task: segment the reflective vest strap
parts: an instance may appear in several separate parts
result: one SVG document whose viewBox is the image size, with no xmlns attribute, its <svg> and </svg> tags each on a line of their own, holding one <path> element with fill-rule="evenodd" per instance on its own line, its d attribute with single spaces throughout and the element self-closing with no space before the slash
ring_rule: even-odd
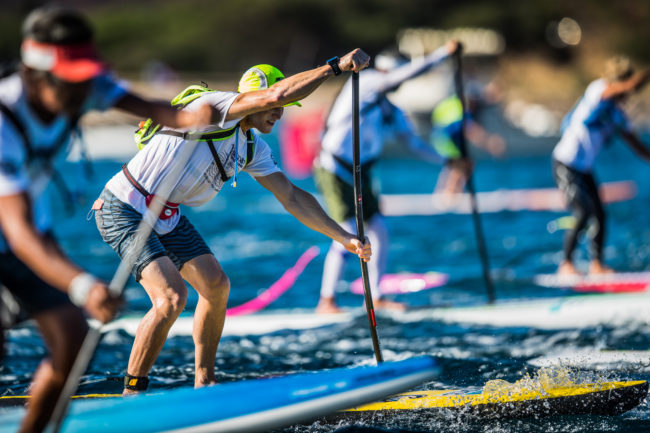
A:
<svg viewBox="0 0 650 433">
<path fill-rule="evenodd" d="M 227 138 L 233 135 L 239 125 L 238 123 L 235 127 L 225 130 L 207 133 L 202 133 L 197 140 L 206 141 L 207 144 L 219 171 L 221 179 L 225 182 L 229 180 L 230 178 L 227 174 L 214 145 L 213 140 L 218 140 Z M 248 165 L 253 159 L 255 151 L 255 145 L 254 136 L 251 130 L 246 131 L 247 145 L 246 165 Z M 162 130 L 157 133 L 178 137 L 185 139 L 196 139 L 198 138 L 192 138 L 192 133 L 176 131 L 174 130 Z M 125 166 L 123 168 L 126 176 L 131 180 Z"/>
<path fill-rule="evenodd" d="M 196 133 L 194 132 L 182 132 L 174 130 L 166 129 L 161 130 L 156 133 L 160 134 L 178 137 L 187 140 L 209 141 L 210 140 L 220 140 L 225 139 L 230 137 L 234 134 L 236 129 L 238 125 L 234 127 L 229 129 L 211 132 Z"/>
<path fill-rule="evenodd" d="M 14 126 L 16 128 L 23 139 L 24 144 L 28 154 L 28 158 L 31 159 L 33 154 L 31 143 L 27 135 L 26 130 L 23 124 L 17 117 L 13 111 L 3 103 L 0 102 L 0 110 L 5 116 Z"/>
<path fill-rule="evenodd" d="M 225 182 L 230 178 L 226 173 L 222 163 L 220 159 L 214 146 L 213 142 L 210 138 L 207 142 L 210 151 L 217 166 L 218 170 L 219 170 L 222 181 Z"/>
<path fill-rule="evenodd" d="M 79 116 L 74 117 L 71 121 L 68 128 L 64 130 L 57 140 L 55 145 L 50 148 L 42 150 L 34 150 L 27 134 L 25 126 L 11 109 L 0 101 L 0 112 L 12 123 L 19 133 L 22 139 L 27 155 L 27 161 L 31 161 L 40 157 L 45 163 L 47 168 L 50 172 L 51 177 L 61 193 L 65 201 L 68 212 L 74 211 L 74 200 L 70 191 L 60 173 L 54 168 L 52 159 L 68 139 L 73 130 L 78 129 L 78 124 Z"/>
<path fill-rule="evenodd" d="M 73 118 L 68 126 L 57 139 L 55 145 L 50 148 L 42 150 L 34 150 L 28 137 L 26 129 L 24 125 L 10 108 L 3 103 L 0 102 L 0 111 L 14 126 L 18 131 L 22 138 L 27 152 L 28 159 L 32 159 L 38 157 L 45 159 L 52 159 L 54 156 L 68 139 L 72 131 L 77 128 L 79 116 Z"/>
<path fill-rule="evenodd" d="M 255 151 L 255 147 L 254 136 L 251 130 L 250 129 L 246 132 L 247 140 L 247 147 L 246 166 L 251 162 L 254 156 Z"/>
</svg>

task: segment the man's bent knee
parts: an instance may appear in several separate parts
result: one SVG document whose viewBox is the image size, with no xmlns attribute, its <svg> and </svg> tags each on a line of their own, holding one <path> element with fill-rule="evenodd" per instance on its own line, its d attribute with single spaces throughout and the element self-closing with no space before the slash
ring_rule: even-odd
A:
<svg viewBox="0 0 650 433">
<path fill-rule="evenodd" d="M 164 290 L 164 295 L 158 296 L 153 300 L 153 305 L 157 313 L 164 318 L 171 318 L 175 319 L 184 309 L 187 301 L 187 290 L 183 285 L 183 288 L 176 289 L 168 288 Z"/>
<path fill-rule="evenodd" d="M 219 272 L 218 275 L 211 279 L 209 283 L 209 287 L 205 297 L 211 300 L 218 300 L 227 299 L 229 294 L 230 288 L 230 281 L 227 275 L 223 272 Z"/>
</svg>

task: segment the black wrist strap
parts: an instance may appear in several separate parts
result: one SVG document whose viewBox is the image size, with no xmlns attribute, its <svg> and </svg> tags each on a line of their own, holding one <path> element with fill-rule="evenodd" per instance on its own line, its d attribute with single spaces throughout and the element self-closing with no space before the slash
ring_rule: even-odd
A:
<svg viewBox="0 0 650 433">
<path fill-rule="evenodd" d="M 335 56 L 328 60 L 327 63 L 332 69 L 335 75 L 336 76 L 340 75 L 342 72 L 339 66 L 339 62 L 340 60 L 338 56 Z"/>
</svg>

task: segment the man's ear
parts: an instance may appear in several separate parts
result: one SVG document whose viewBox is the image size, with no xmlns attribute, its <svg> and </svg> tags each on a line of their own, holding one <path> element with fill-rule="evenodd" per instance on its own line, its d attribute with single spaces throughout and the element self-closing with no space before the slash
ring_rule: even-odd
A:
<svg viewBox="0 0 650 433">
<path fill-rule="evenodd" d="M 20 68 L 19 66 L 19 71 L 23 79 L 28 87 L 38 85 L 43 82 L 46 78 L 45 72 L 36 70 L 28 67 L 21 63 Z"/>
<path fill-rule="evenodd" d="M 44 78 L 40 72 L 25 66 L 21 64 L 19 71 L 21 77 L 25 84 L 25 88 L 28 95 L 35 96 L 33 95 L 38 94 L 44 81 Z"/>
</svg>

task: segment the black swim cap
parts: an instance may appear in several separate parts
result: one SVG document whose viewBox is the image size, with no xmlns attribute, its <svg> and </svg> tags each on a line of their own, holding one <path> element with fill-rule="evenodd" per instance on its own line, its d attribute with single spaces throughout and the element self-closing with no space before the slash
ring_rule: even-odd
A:
<svg viewBox="0 0 650 433">
<path fill-rule="evenodd" d="M 29 14 L 24 21 L 22 31 L 23 35 L 23 39 L 31 39 L 37 42 L 61 45 L 69 45 L 90 42 L 93 40 L 93 31 L 91 26 L 87 19 L 78 11 L 54 5 L 50 5 L 36 9 Z"/>
</svg>

